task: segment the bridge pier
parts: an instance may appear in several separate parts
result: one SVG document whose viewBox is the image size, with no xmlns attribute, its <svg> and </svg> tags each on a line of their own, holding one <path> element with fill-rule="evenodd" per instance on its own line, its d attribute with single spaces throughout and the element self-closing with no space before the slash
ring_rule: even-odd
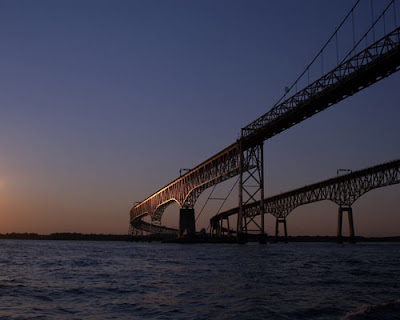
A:
<svg viewBox="0 0 400 320">
<path fill-rule="evenodd" d="M 258 236 L 260 244 L 266 243 L 264 212 L 264 165 L 263 142 L 250 146 L 244 146 L 243 129 L 242 130 L 242 135 L 239 142 L 240 147 L 239 186 L 239 201 L 236 234 L 239 243 L 245 243 L 250 236 Z M 259 202 L 259 211 L 253 211 L 246 209 L 249 204 Z M 259 214 L 261 222 L 255 219 Z"/>
<path fill-rule="evenodd" d="M 349 242 L 354 243 L 355 243 L 355 238 L 354 225 L 352 208 L 350 207 L 344 207 L 340 206 L 338 212 L 338 218 L 337 239 L 338 244 L 343 242 L 342 231 L 343 212 L 347 212 L 348 213 L 349 227 Z"/>
<path fill-rule="evenodd" d="M 135 228 L 130 222 L 129 227 L 129 229 L 128 234 L 133 237 L 138 236 L 143 236 L 143 230 Z"/>
<path fill-rule="evenodd" d="M 219 236 L 219 237 L 224 236 L 231 236 L 231 232 L 230 228 L 229 217 L 220 220 Z M 226 229 L 224 226 L 224 220 L 226 220 Z"/>
<path fill-rule="evenodd" d="M 179 237 L 191 237 L 195 236 L 195 218 L 194 209 L 192 208 L 183 208 L 181 209 L 180 209 L 179 230 Z"/>
<path fill-rule="evenodd" d="M 287 227 L 286 218 L 276 218 L 275 238 L 275 241 L 278 242 L 279 240 L 279 224 L 281 224 L 281 222 L 284 226 L 284 239 L 285 243 L 288 243 L 288 238 Z"/>
</svg>

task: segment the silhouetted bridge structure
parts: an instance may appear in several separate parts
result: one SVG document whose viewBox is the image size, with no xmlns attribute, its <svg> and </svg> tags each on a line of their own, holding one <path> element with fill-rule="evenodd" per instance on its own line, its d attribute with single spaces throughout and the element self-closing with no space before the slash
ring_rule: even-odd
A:
<svg viewBox="0 0 400 320">
<path fill-rule="evenodd" d="M 272 214 L 276 219 L 276 223 L 275 236 L 278 237 L 279 231 L 279 224 L 283 222 L 285 239 L 287 237 L 286 217 L 297 207 L 316 202 L 325 200 L 329 200 L 335 203 L 339 206 L 337 236 L 340 241 L 342 237 L 342 218 L 343 212 L 348 212 L 350 235 L 351 240 L 355 238 L 352 208 L 353 203 L 363 195 L 371 190 L 400 183 L 400 159 L 390 162 L 343 175 L 320 182 L 281 194 L 264 199 L 264 210 L 260 210 L 261 202 L 259 201 L 246 205 L 245 210 L 252 213 L 253 216 L 257 216 L 262 211 Z M 231 229 L 229 223 L 229 217 L 238 213 L 240 208 L 234 208 L 218 214 L 210 219 L 211 233 L 217 236 L 231 236 L 237 232 Z"/>
<path fill-rule="evenodd" d="M 337 66 L 290 97 L 282 102 L 277 103 L 272 109 L 242 129 L 240 138 L 231 145 L 176 179 L 133 207 L 130 212 L 130 227 L 135 230 L 142 230 L 153 233 L 178 233 L 173 229 L 161 226 L 161 218 L 166 208 L 172 203 L 176 203 L 180 206 L 179 236 L 195 234 L 194 205 L 201 194 L 205 190 L 235 176 L 239 176 L 239 187 L 236 233 L 238 237 L 255 231 L 262 239 L 264 235 L 264 174 L 263 145 L 264 141 L 328 108 L 354 94 L 366 88 L 399 70 L 400 62 L 400 28 L 397 27 L 356 54 L 353 53 L 363 37 Z M 146 216 L 150 216 L 151 224 L 143 221 Z M 382 18 L 390 5 L 395 5 L 393 0 L 380 17 Z M 250 204 L 258 201 L 259 205 L 254 208 Z M 250 231 L 249 223 L 255 228 Z M 260 222 L 254 219 L 259 216 Z M 377 23 L 375 22 L 369 30 Z"/>
</svg>

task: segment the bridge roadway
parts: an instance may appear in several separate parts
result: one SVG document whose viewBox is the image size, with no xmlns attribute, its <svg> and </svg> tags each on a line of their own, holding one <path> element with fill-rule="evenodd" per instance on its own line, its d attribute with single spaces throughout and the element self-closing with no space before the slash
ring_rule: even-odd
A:
<svg viewBox="0 0 400 320">
<path fill-rule="evenodd" d="M 400 28 L 397 28 L 374 43 L 345 61 L 323 76 L 272 109 L 242 129 L 241 138 L 231 145 L 159 190 L 132 208 L 130 212 L 130 223 L 131 227 L 144 230 L 152 228 L 141 219 L 150 214 L 152 221 L 159 222 L 166 207 L 176 201 L 181 208 L 193 208 L 196 201 L 202 192 L 208 188 L 239 174 L 243 168 L 248 169 L 251 164 L 243 156 L 244 152 L 298 123 L 381 80 L 399 70 L 400 62 Z"/>
<path fill-rule="evenodd" d="M 286 217 L 296 208 L 303 205 L 324 200 L 331 200 L 339 206 L 338 229 L 338 236 L 341 237 L 342 212 L 346 210 L 349 214 L 351 233 L 354 238 L 354 231 L 351 206 L 358 199 L 367 192 L 372 190 L 378 188 L 400 183 L 400 159 L 390 162 L 379 165 L 336 177 L 291 191 L 264 199 L 264 212 L 271 214 L 277 218 L 276 233 L 278 230 L 278 224 L 282 222 L 285 227 L 285 236 L 287 236 L 286 225 Z M 239 208 L 234 208 L 214 216 L 210 220 L 211 229 L 212 233 L 216 235 L 232 234 L 236 231 L 229 229 L 229 223 L 228 219 L 230 216 L 238 213 Z M 260 206 L 260 200 L 246 206 L 246 210 L 253 212 L 253 217 L 261 211 Z M 226 228 L 223 223 L 226 220 Z"/>
</svg>

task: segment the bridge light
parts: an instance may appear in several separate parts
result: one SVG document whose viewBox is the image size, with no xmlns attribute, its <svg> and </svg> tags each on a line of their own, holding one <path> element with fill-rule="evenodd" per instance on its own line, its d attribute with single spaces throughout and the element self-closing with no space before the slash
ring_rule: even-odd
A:
<svg viewBox="0 0 400 320">
<path fill-rule="evenodd" d="M 337 176 L 339 176 L 339 173 L 342 172 L 347 172 L 352 173 L 352 170 L 350 169 L 337 169 Z"/>
</svg>

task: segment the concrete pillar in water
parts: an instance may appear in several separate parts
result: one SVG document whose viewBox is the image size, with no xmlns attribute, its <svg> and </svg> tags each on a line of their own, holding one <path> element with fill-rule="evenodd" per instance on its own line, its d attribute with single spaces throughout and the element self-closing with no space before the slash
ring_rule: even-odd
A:
<svg viewBox="0 0 400 320">
<path fill-rule="evenodd" d="M 192 208 L 184 208 L 180 209 L 179 230 L 179 236 L 181 237 L 185 236 L 186 237 L 191 237 L 195 235 L 195 220 L 194 209 Z"/>
<path fill-rule="evenodd" d="M 342 222 L 343 212 L 342 207 L 339 207 L 338 214 L 338 218 L 337 235 L 337 241 L 338 243 L 342 243 L 343 239 L 342 238 Z"/>
<path fill-rule="evenodd" d="M 355 234 L 354 229 L 353 214 L 352 209 L 350 206 L 347 211 L 348 213 L 349 225 L 350 233 L 350 237 L 349 242 L 355 243 Z"/>
<path fill-rule="evenodd" d="M 338 221 L 337 238 L 337 242 L 341 243 L 343 241 L 342 236 L 342 228 L 343 212 L 347 212 L 348 213 L 349 227 L 349 242 L 353 243 L 355 242 L 355 238 L 354 225 L 352 208 L 350 207 L 339 207 L 338 216 Z"/>
<path fill-rule="evenodd" d="M 276 243 L 278 241 L 279 241 L 279 225 L 281 222 L 284 226 L 284 242 L 288 243 L 288 238 L 287 227 L 286 218 L 277 218 L 276 221 L 275 238 Z"/>
</svg>

